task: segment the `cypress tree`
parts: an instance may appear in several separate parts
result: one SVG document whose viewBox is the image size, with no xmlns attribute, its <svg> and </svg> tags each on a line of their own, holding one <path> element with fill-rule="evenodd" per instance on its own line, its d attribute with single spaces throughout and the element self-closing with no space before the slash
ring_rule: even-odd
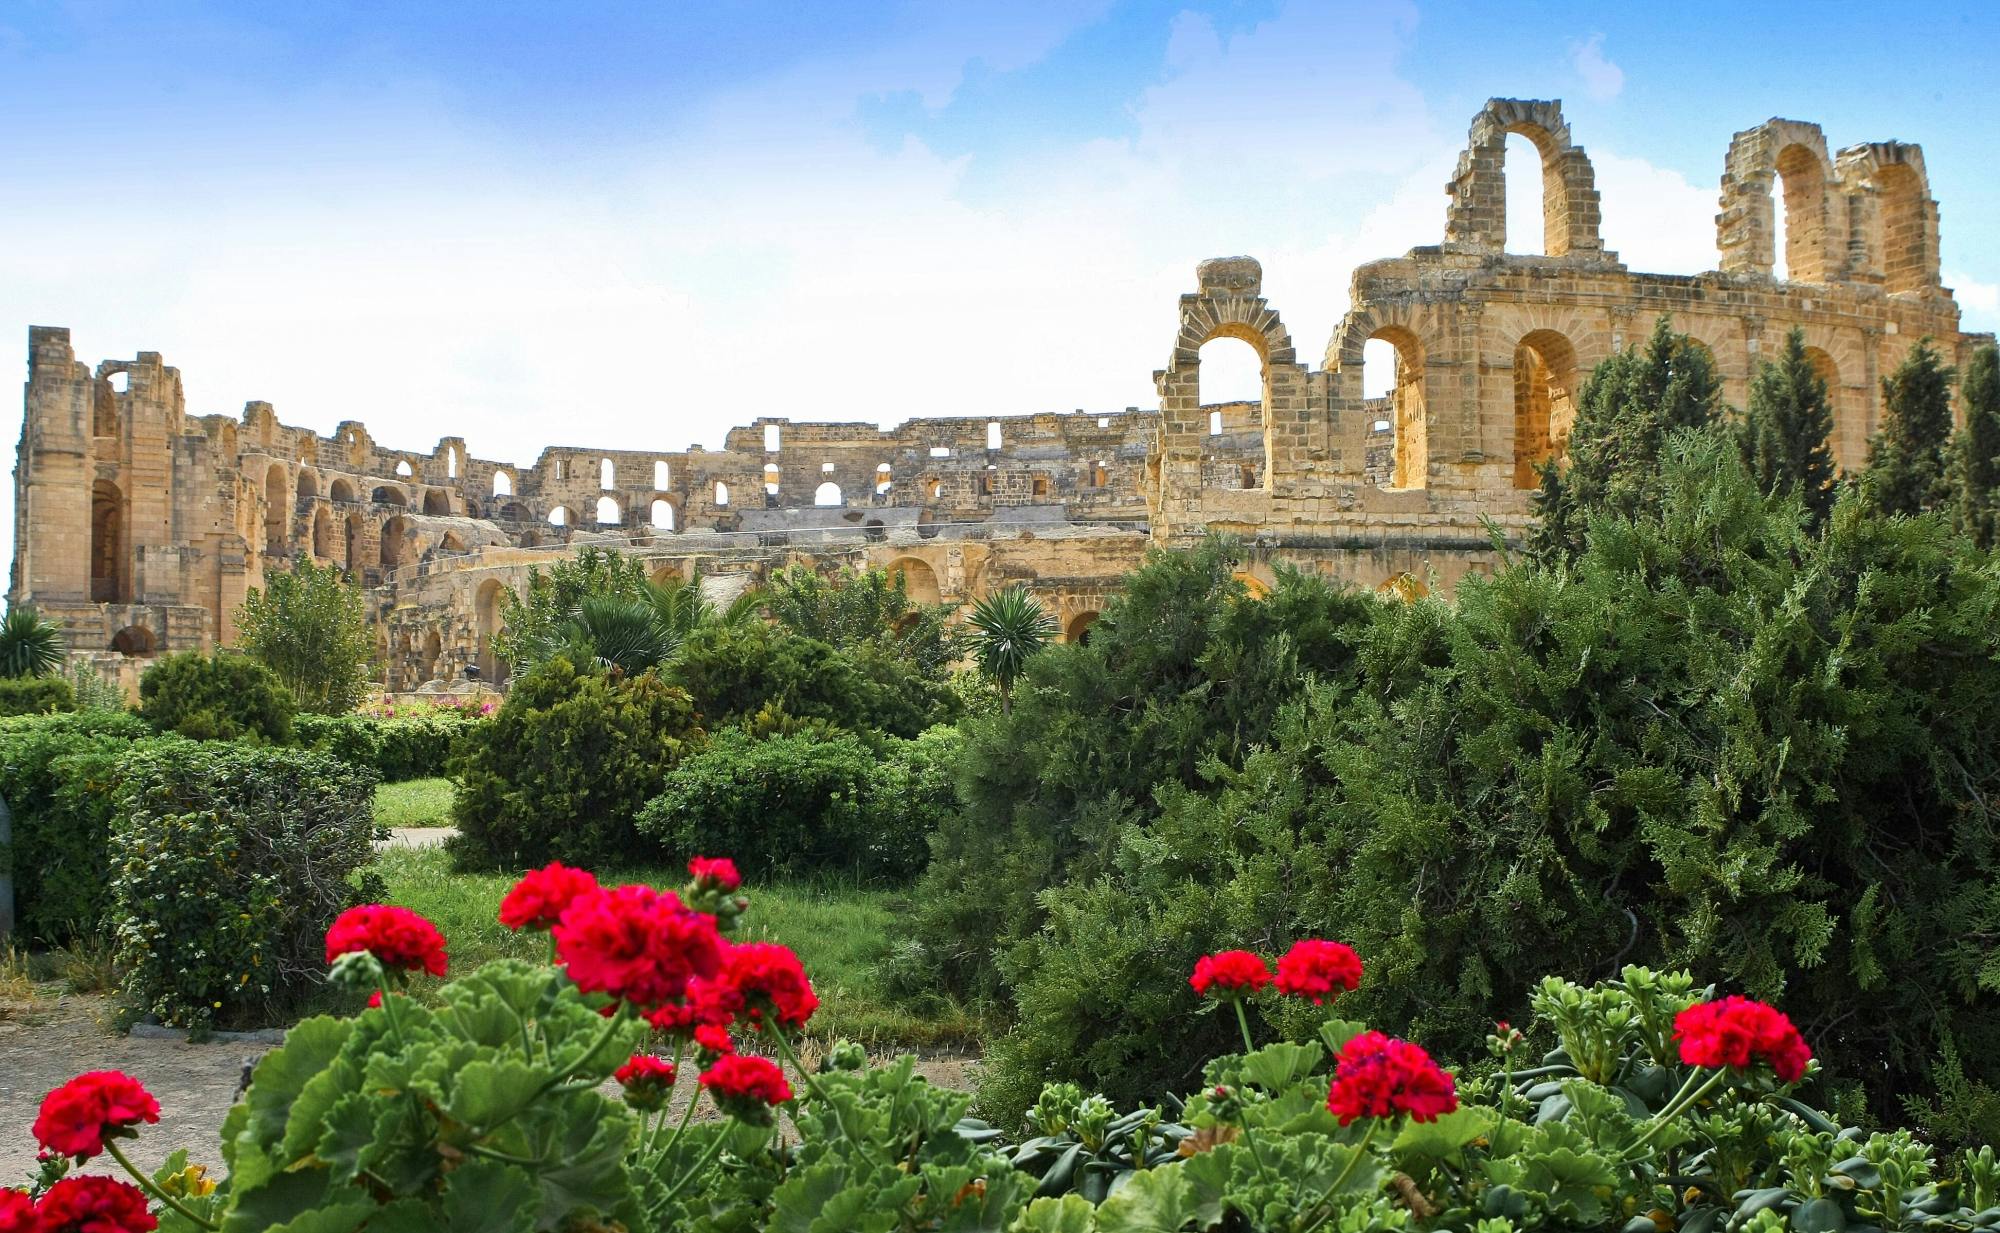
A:
<svg viewBox="0 0 2000 1233">
<path fill-rule="evenodd" d="M 1576 422 L 1569 439 L 1568 466 L 1560 469 L 1553 458 L 1541 464 L 1542 484 L 1533 501 L 1538 522 L 1528 541 L 1531 554 L 1543 562 L 1573 559 L 1581 550 L 1589 518 L 1602 512 L 1629 516 L 1657 504 L 1661 454 L 1668 434 L 1679 429 L 1701 429 L 1716 423 L 1720 412 L 1720 382 L 1707 351 L 1687 336 L 1675 333 L 1663 314 L 1643 348 L 1621 352 L 1599 363 L 1581 389 Z"/>
<path fill-rule="evenodd" d="M 1807 357 L 1802 330 L 1795 328 L 1788 333 L 1779 362 L 1761 364 L 1752 386 L 1747 410 L 1736 435 L 1745 462 L 1762 491 L 1768 494 L 1798 492 L 1816 528 L 1824 523 L 1834 504 L 1836 471 L 1829 440 L 1834 423 L 1827 386 Z"/>
<path fill-rule="evenodd" d="M 2000 544 L 2000 350 L 1988 345 L 1973 354 L 1962 379 L 1961 394 L 1965 409 L 1965 422 L 1954 441 L 1952 485 L 1956 501 L 1958 526 L 1981 547 L 1990 549 Z"/>
<path fill-rule="evenodd" d="M 1873 440 L 1863 482 L 1870 506 L 1880 513 L 1913 515 L 1938 508 L 1948 500 L 1949 488 L 1946 453 L 1952 430 L 1950 383 L 1953 375 L 1926 337 L 1917 342 L 1903 362 L 1883 383 L 1884 413 L 1880 431 Z"/>
</svg>

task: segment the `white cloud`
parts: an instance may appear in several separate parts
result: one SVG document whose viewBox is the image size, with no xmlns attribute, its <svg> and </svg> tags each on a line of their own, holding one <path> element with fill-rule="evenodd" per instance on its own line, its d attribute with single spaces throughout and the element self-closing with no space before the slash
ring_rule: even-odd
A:
<svg viewBox="0 0 2000 1233">
<path fill-rule="evenodd" d="M 2000 328 L 2000 283 L 1982 281 L 1960 271 L 1946 270 L 1941 273 L 1944 284 L 1953 290 L 1956 299 L 1963 311 L 1963 328 L 1976 331 L 1993 331 Z"/>
<path fill-rule="evenodd" d="M 1623 70 L 1603 55 L 1604 34 L 1595 33 L 1585 40 L 1571 44 L 1571 64 L 1582 81 L 1587 95 L 1594 100 L 1602 102 L 1616 98 L 1622 91 L 1625 81 Z"/>
</svg>

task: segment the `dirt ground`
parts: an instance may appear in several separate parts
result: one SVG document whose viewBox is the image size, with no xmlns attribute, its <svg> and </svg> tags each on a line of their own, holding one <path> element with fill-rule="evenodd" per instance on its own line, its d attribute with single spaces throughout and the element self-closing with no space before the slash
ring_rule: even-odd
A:
<svg viewBox="0 0 2000 1233">
<path fill-rule="evenodd" d="M 120 1035 L 110 1028 L 113 1007 L 105 997 L 50 994 L 27 1004 L 0 1004 L 0 1185 L 24 1183 L 35 1173 L 36 1147 L 29 1129 L 46 1092 L 84 1070 L 120 1069 L 136 1078 L 154 1094 L 162 1108 L 160 1123 L 143 1128 L 137 1141 L 126 1143 L 126 1151 L 140 1167 L 152 1168 L 177 1147 L 187 1146 L 191 1160 L 221 1170 L 218 1141 L 222 1120 L 236 1096 L 246 1063 L 259 1057 L 271 1046 L 243 1039 L 192 1044 L 179 1037 Z M 920 1061 L 918 1069 L 931 1082 L 958 1089 L 970 1086 L 973 1059 L 941 1057 Z M 682 1079 L 676 1099 L 684 1099 L 695 1090 L 691 1067 Z M 117 1172 L 116 1164 L 104 1158 L 90 1163 L 89 1171 Z"/>
</svg>

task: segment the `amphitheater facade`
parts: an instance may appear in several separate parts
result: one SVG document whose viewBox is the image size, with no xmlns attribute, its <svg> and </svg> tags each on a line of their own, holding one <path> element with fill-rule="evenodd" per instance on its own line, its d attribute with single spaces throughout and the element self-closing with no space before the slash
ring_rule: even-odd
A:
<svg viewBox="0 0 2000 1233">
<path fill-rule="evenodd" d="M 1938 217 L 1919 146 L 1894 141 L 1830 148 L 1817 125 L 1775 119 L 1734 135 L 1721 175 L 1716 270 L 1691 277 L 1630 272 L 1603 245 L 1593 167 L 1553 101 L 1494 99 L 1478 113 L 1450 184 L 1443 241 L 1354 271 L 1351 304 L 1316 368 L 1303 362 L 1250 257 L 1202 261 L 1156 384 L 1159 409 L 912 420 L 895 428 L 763 418 L 729 432 L 722 450 L 656 451 L 550 446 L 530 465 L 476 457 L 456 435 L 422 451 L 380 444 L 363 423 L 343 422 L 330 437 L 281 423 L 270 403 L 249 402 L 240 417 L 187 414 L 178 372 L 155 353 L 90 365 L 76 358 L 67 328 L 32 327 L 9 597 L 64 621 L 72 646 L 129 684 L 153 654 L 230 643 L 245 592 L 301 556 L 343 567 L 368 588 L 386 688 L 405 692 L 506 675 L 491 653 L 505 589 L 520 586 L 531 566 L 595 543 L 645 557 L 653 571 L 735 588 L 789 563 L 870 565 L 900 572 L 917 598 L 962 606 L 1004 585 L 1026 584 L 1058 615 L 1065 638 L 1080 638 L 1145 550 L 1223 529 L 1245 540 L 1244 577 L 1262 587 L 1280 560 L 1369 587 L 1443 587 L 1497 564 L 1492 531 L 1517 537 L 1528 519 L 1537 462 L 1563 453 L 1580 381 L 1598 361 L 1643 339 L 1661 313 L 1712 351 L 1731 403 L 1743 405 L 1754 369 L 1798 326 L 1835 397 L 1839 461 L 1858 466 L 1879 412 L 1879 380 L 1924 335 L 1959 362 L 1974 343 L 1938 273 Z M 1528 137 L 1542 156 L 1544 255 L 1507 254 L 1503 146 L 1509 133 Z M 1246 341 L 1263 361 L 1261 402 L 1201 404 L 1200 348 L 1222 337 Z M 1376 339 L 1394 347 L 1393 394 L 1363 397 L 1363 346 Z M 1776 278 L 1776 193 L 1783 193 L 1787 278 Z"/>
</svg>

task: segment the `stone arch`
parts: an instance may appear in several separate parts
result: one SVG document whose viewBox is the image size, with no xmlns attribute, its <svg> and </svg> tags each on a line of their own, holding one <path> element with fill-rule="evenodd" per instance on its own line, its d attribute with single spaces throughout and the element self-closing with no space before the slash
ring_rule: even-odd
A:
<svg viewBox="0 0 2000 1233">
<path fill-rule="evenodd" d="M 936 573 L 929 564 L 916 557 L 903 557 L 893 560 L 885 567 L 885 571 L 892 579 L 901 575 L 906 593 L 912 602 L 923 604 L 937 604 L 941 602 L 941 592 Z"/>
<path fill-rule="evenodd" d="M 1402 571 L 1389 578 L 1375 588 L 1378 595 L 1396 599 L 1404 603 L 1413 603 L 1430 595 L 1430 589 L 1425 582 L 1409 571 Z"/>
<path fill-rule="evenodd" d="M 335 522 L 330 510 L 323 506 L 315 511 L 312 524 L 312 551 L 315 557 L 325 560 L 337 559 L 335 548 Z"/>
<path fill-rule="evenodd" d="M 295 497 L 302 502 L 316 499 L 318 495 L 318 483 L 316 474 L 312 470 L 302 467 L 298 473 L 295 490 Z"/>
<path fill-rule="evenodd" d="M 396 515 L 385 521 L 381 526 L 378 558 L 380 566 L 385 570 L 397 568 L 401 564 L 404 537 L 408 527 L 407 520 L 401 515 Z"/>
<path fill-rule="evenodd" d="M 1506 247 L 1505 145 L 1509 133 L 1527 138 L 1540 154 L 1543 185 L 1544 248 L 1547 257 L 1613 257 L 1603 251 L 1601 235 L 1601 201 L 1594 182 L 1594 170 L 1583 148 L 1574 144 L 1558 101 L 1491 98 L 1471 122 L 1467 146 L 1447 187 L 1450 196 L 1445 233 L 1446 247 L 1468 252 L 1503 253 Z"/>
<path fill-rule="evenodd" d="M 1269 583 L 1250 570 L 1238 570 L 1231 577 L 1243 586 L 1247 597 L 1254 600 L 1262 600 L 1270 595 L 1272 588 Z"/>
<path fill-rule="evenodd" d="M 341 562 L 344 568 L 352 572 L 359 572 L 364 565 L 367 528 L 367 523 L 361 514 L 357 511 L 349 514 L 346 518 L 344 552 Z"/>
<path fill-rule="evenodd" d="M 376 504 L 407 508 L 408 504 L 407 493 L 398 485 L 379 485 L 372 490 L 371 499 Z"/>
<path fill-rule="evenodd" d="M 509 472 L 502 469 L 496 469 L 492 478 L 492 495 L 497 498 L 502 497 L 509 497 L 513 495 L 512 477 Z"/>
<path fill-rule="evenodd" d="M 1396 369 L 1394 385 L 1390 395 L 1393 448 L 1389 487 L 1414 490 L 1428 486 L 1429 420 L 1425 381 L 1426 348 L 1420 336 L 1406 324 L 1378 320 L 1369 315 L 1351 314 L 1337 330 L 1328 354 L 1329 366 L 1338 368 L 1340 405 L 1359 414 L 1364 407 L 1365 353 L 1367 343 L 1378 340 L 1388 343 L 1394 350 Z M 1368 425 L 1364 422 L 1356 425 L 1364 435 Z"/>
<path fill-rule="evenodd" d="M 1079 644 L 1087 644 L 1092 628 L 1102 615 L 1098 610 L 1086 610 L 1072 614 L 1064 623 L 1062 640 L 1066 643 Z"/>
<path fill-rule="evenodd" d="M 497 512 L 497 518 L 502 521 L 519 522 L 526 522 L 531 521 L 532 515 L 526 506 L 518 502 L 510 501 L 501 505 Z"/>
<path fill-rule="evenodd" d="M 621 525 L 623 521 L 623 513 L 619 503 L 614 497 L 607 495 L 599 498 L 596 503 L 595 514 L 595 522 L 601 526 L 610 526 Z"/>
<path fill-rule="evenodd" d="M 1940 288 L 1938 204 L 1931 196 L 1921 147 L 1909 142 L 1864 143 L 1841 151 L 1838 164 L 1843 184 L 1852 195 L 1857 223 L 1849 244 L 1849 260 L 1859 277 L 1879 280 L 1890 294 L 1932 293 Z"/>
<path fill-rule="evenodd" d="M 814 504 L 820 507 L 839 507 L 845 504 L 841 488 L 837 483 L 830 481 L 819 484 L 815 491 Z"/>
<path fill-rule="evenodd" d="M 509 666 L 494 653 L 494 639 L 502 628 L 501 613 L 505 586 L 498 578 L 488 578 L 481 583 L 475 593 L 475 657 L 484 677 L 496 685 L 503 683 Z"/>
<path fill-rule="evenodd" d="M 424 634 L 419 670 L 420 683 L 438 679 L 439 662 L 442 656 L 442 638 L 438 629 L 433 625 Z"/>
<path fill-rule="evenodd" d="M 156 653 L 159 640 L 150 628 L 142 624 L 127 625 L 115 633 L 109 644 L 109 650 L 136 657 L 149 657 Z"/>
<path fill-rule="evenodd" d="M 129 573 L 125 549 L 125 502 L 121 491 L 115 483 L 106 479 L 99 479 L 92 485 L 90 559 L 91 599 L 95 602 L 128 602 L 130 598 Z"/>
<path fill-rule="evenodd" d="M 288 544 L 287 526 L 290 512 L 289 477 L 283 464 L 274 462 L 268 467 L 264 485 L 265 507 L 264 532 L 264 548 L 266 555 L 282 552 Z"/>
<path fill-rule="evenodd" d="M 408 459 L 398 459 L 394 469 L 394 474 L 399 478 L 412 478 L 414 474 L 414 469 Z"/>
<path fill-rule="evenodd" d="M 1817 125 L 1775 118 L 1758 127 L 1735 134 L 1726 157 L 1717 222 L 1722 271 L 1775 276 L 1777 230 L 1774 191 L 1782 191 L 1786 217 L 1785 249 L 1788 282 L 1831 283 L 1843 272 L 1847 234 L 1844 217 L 1834 207 L 1836 183 L 1823 134 Z"/>
<path fill-rule="evenodd" d="M 668 462 L 664 460 L 655 460 L 653 467 L 653 487 L 655 491 L 662 491 L 668 489 L 671 485 L 671 469 Z"/>
<path fill-rule="evenodd" d="M 730 491 L 726 482 L 716 481 L 714 485 L 713 496 L 713 504 L 718 507 L 727 507 L 730 503 Z"/>
<path fill-rule="evenodd" d="M 335 477 L 331 483 L 329 493 L 330 499 L 336 502 L 352 503 L 357 500 L 357 493 L 354 483 L 345 477 Z"/>
<path fill-rule="evenodd" d="M 454 531 L 447 531 L 441 539 L 437 550 L 440 555 L 463 555 L 467 550 L 464 540 Z"/>
<path fill-rule="evenodd" d="M 447 516 L 451 513 L 449 497 L 443 489 L 431 488 L 424 491 L 422 501 L 422 512 L 429 516 Z"/>
<path fill-rule="evenodd" d="M 601 490 L 612 490 L 616 488 L 616 466 L 613 460 L 607 457 L 600 460 L 600 478 L 599 485 Z"/>
<path fill-rule="evenodd" d="M 674 503 L 666 498 L 656 498 L 651 503 L 649 522 L 653 527 L 668 531 L 677 530 L 678 518 Z"/>
<path fill-rule="evenodd" d="M 1521 337 L 1513 353 L 1514 416 L 1514 486 L 1518 489 L 1533 489 L 1540 485 L 1539 464 L 1546 459 L 1563 457 L 1575 419 L 1580 376 L 1576 347 L 1568 337 L 1552 329 L 1537 329 Z"/>
</svg>

